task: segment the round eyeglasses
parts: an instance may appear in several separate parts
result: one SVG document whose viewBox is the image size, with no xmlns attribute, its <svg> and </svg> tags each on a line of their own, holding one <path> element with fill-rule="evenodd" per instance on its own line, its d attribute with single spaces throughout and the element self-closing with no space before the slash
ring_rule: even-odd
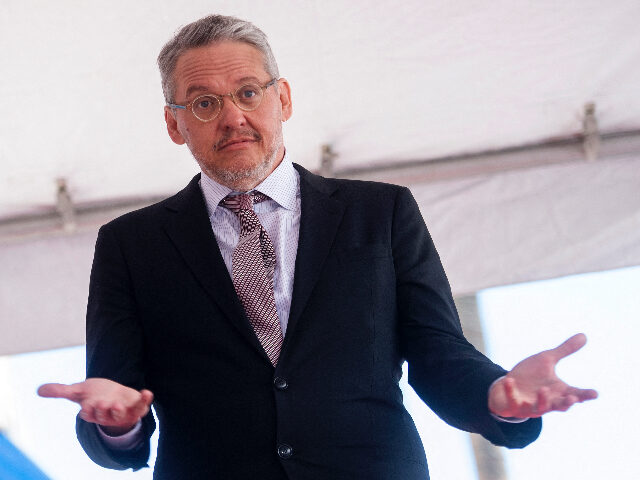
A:
<svg viewBox="0 0 640 480">
<path fill-rule="evenodd" d="M 262 86 L 250 83 L 241 86 L 233 92 L 222 95 L 208 94 L 200 95 L 190 102 L 184 105 L 167 103 L 167 107 L 181 109 L 190 110 L 197 119 L 203 122 L 208 122 L 216 118 L 222 109 L 224 97 L 229 96 L 237 107 L 244 111 L 253 111 L 259 107 L 264 96 L 264 91 L 270 86 L 276 83 L 278 79 L 274 79 Z"/>
</svg>

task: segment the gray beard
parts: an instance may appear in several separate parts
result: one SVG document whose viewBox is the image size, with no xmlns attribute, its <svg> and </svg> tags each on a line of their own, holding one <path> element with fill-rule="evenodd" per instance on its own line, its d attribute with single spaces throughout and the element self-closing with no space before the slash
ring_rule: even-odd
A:
<svg viewBox="0 0 640 480">
<path fill-rule="evenodd" d="M 232 171 L 215 167 L 203 168 L 203 163 L 198 161 L 199 164 L 206 174 L 219 183 L 236 191 L 243 192 L 249 191 L 265 179 L 270 174 L 276 159 L 279 145 L 277 143 L 273 148 L 264 158 L 261 162 L 250 169 Z"/>
</svg>

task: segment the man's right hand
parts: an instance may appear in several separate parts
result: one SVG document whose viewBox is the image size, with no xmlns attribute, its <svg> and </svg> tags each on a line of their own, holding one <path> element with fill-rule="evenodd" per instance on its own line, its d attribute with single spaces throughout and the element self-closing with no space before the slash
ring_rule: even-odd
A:
<svg viewBox="0 0 640 480">
<path fill-rule="evenodd" d="M 70 385 L 51 383 L 40 386 L 38 390 L 38 396 L 49 398 L 64 398 L 79 404 L 81 408 L 79 415 L 84 421 L 99 424 L 108 435 L 116 436 L 126 433 L 132 429 L 141 418 L 147 414 L 153 399 L 153 395 L 151 391 L 145 389 L 138 391 L 107 379 L 101 378 L 90 378 L 82 382 Z"/>
</svg>

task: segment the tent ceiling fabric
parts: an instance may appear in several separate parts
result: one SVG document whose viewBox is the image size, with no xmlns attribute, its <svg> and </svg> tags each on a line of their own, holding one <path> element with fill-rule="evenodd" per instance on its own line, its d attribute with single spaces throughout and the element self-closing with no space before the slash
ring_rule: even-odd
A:
<svg viewBox="0 0 640 480">
<path fill-rule="evenodd" d="M 313 170 L 319 166 L 321 144 L 330 144 L 337 153 L 336 170 L 414 159 L 423 159 L 531 143 L 579 134 L 584 104 L 593 100 L 602 132 L 640 129 L 640 37 L 637 33 L 640 5 L 637 0 L 544 2 L 347 1 L 192 1 L 188 2 L 111 0 L 99 2 L 3 0 L 0 6 L 0 51 L 3 72 L 0 83 L 4 114 L 0 118 L 0 219 L 19 212 L 36 211 L 54 202 L 56 177 L 66 177 L 74 200 L 80 202 L 136 195 L 168 194 L 178 189 L 197 168 L 185 147 L 175 146 L 167 137 L 162 116 L 163 103 L 155 59 L 160 47 L 178 27 L 210 12 L 236 15 L 253 21 L 268 34 L 283 76 L 289 79 L 293 89 L 294 115 L 285 128 L 285 143 L 294 160 Z"/>
</svg>

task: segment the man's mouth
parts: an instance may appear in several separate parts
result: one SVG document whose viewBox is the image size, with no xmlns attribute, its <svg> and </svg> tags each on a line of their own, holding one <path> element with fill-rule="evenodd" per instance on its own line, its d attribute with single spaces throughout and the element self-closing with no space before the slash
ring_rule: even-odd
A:
<svg viewBox="0 0 640 480">
<path fill-rule="evenodd" d="M 230 141 L 223 144 L 218 148 L 218 150 L 229 149 L 237 148 L 245 146 L 250 143 L 251 143 L 255 140 L 252 139 L 237 139 Z"/>
<path fill-rule="evenodd" d="M 259 140 L 259 136 L 257 134 L 253 135 L 245 135 L 232 138 L 223 138 L 216 144 L 214 149 L 217 151 L 226 150 L 240 149 L 245 147 Z"/>
</svg>

